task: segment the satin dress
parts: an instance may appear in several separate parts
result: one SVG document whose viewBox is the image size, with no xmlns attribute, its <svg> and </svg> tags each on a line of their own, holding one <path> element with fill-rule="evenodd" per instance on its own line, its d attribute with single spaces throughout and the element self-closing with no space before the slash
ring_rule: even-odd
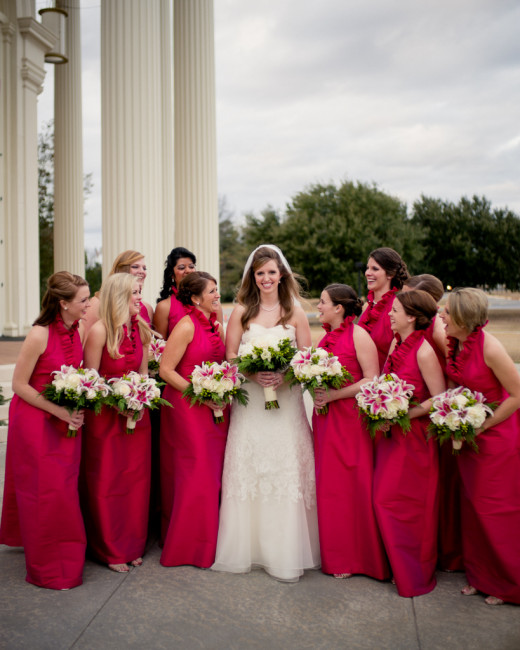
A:
<svg viewBox="0 0 520 650">
<path fill-rule="evenodd" d="M 161 438 L 160 445 L 161 473 L 162 533 L 164 541 L 160 561 L 163 566 L 191 565 L 206 568 L 213 564 L 217 539 L 222 472 L 228 427 L 228 408 L 224 409 L 225 422 L 216 424 L 211 408 L 196 403 L 193 407 L 176 388 L 166 385 L 163 395 L 174 407 L 161 409 Z M 201 311 L 193 307 L 186 307 L 194 326 L 194 335 L 175 371 L 187 380 L 195 366 L 207 362 L 222 362 L 225 357 L 225 347 L 219 335 L 214 319 L 208 320 Z"/>
<path fill-rule="evenodd" d="M 177 299 L 177 291 L 176 287 L 172 287 L 172 293 L 170 301 L 170 308 L 168 316 L 168 337 L 173 330 L 175 326 L 188 312 L 187 308 Z"/>
<path fill-rule="evenodd" d="M 313 413 L 313 425 L 319 533 L 322 571 L 331 574 L 351 573 L 367 575 L 380 580 L 390 578 L 388 563 L 374 512 L 372 500 L 372 490 L 374 459 L 374 445 L 366 428 L 358 413 L 355 397 L 330 401 L 327 414 Z M 354 384 L 364 376 L 354 346 L 354 316 L 346 318 L 340 327 L 328 332 L 320 341 L 319 346 L 338 356 L 339 361 L 352 375 Z"/>
<path fill-rule="evenodd" d="M 457 458 L 461 479 L 461 503 L 463 558 L 468 583 L 484 593 L 512 603 L 520 604 L 520 411 L 516 410 L 507 420 L 486 430 L 477 437 L 478 454 L 465 444 Z M 484 332 L 479 326 L 465 341 L 463 350 L 455 355 L 455 340 L 450 338 L 450 351 L 447 367 L 448 377 L 460 385 L 484 394 L 487 402 L 499 404 L 506 399 L 507 394 L 493 372 L 485 363 L 483 350 Z"/>
<path fill-rule="evenodd" d="M 81 492 L 89 550 L 100 561 L 106 564 L 119 564 L 131 562 L 144 554 L 147 537 L 150 488 L 151 446 L 150 421 L 147 409 L 131 435 L 126 433 L 126 416 L 119 414 L 115 408 L 104 407 L 99 416 L 89 411 L 86 416 L 83 450 Z M 130 337 L 124 326 L 125 335 L 119 349 L 122 358 L 112 359 L 105 345 L 102 354 L 99 373 L 107 379 L 119 377 L 131 371 L 139 371 L 143 353 L 143 348 L 136 319 L 132 318 Z"/>
<path fill-rule="evenodd" d="M 8 546 L 24 546 L 27 573 L 26 580 L 36 586 L 54 589 L 67 589 L 81 585 L 86 546 L 85 529 L 79 503 L 78 485 L 81 451 L 81 428 L 75 438 L 67 438 L 68 424 L 14 395 L 10 405 L 5 480 L 0 542 Z M 76 323 L 70 330 L 66 329 L 60 316 L 50 326 L 47 347 L 38 360 L 29 381 L 30 385 L 39 392 L 53 380 L 52 373 L 64 364 L 78 367 L 84 356 Z"/>
<path fill-rule="evenodd" d="M 364 310 L 359 319 L 358 324 L 366 330 L 370 335 L 377 347 L 380 371 L 382 370 L 386 360 L 390 346 L 393 340 L 394 336 L 390 323 L 389 312 L 393 303 L 397 289 L 392 289 L 385 293 L 377 303 L 374 304 L 373 291 L 369 291 L 367 299 L 368 307 Z"/>
<path fill-rule="evenodd" d="M 398 425 L 392 426 L 390 438 L 380 437 L 376 443 L 376 459 L 374 477 L 374 508 L 399 595 L 405 597 L 411 597 L 427 594 L 436 586 L 435 573 L 437 554 L 439 469 L 438 464 L 438 444 L 433 439 L 427 440 L 427 427 L 429 420 L 428 415 L 411 419 L 411 429 L 405 436 Z M 384 372 L 392 372 L 414 386 L 413 400 L 420 403 L 429 398 L 429 392 L 420 371 L 417 360 L 417 353 L 424 340 L 424 332 L 416 330 L 397 346 L 385 365 Z"/>
</svg>

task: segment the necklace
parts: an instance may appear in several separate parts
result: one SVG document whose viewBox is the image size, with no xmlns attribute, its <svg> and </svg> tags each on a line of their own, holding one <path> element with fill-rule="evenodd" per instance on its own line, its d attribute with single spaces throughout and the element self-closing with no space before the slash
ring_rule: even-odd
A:
<svg viewBox="0 0 520 650">
<path fill-rule="evenodd" d="M 273 307 L 269 308 L 266 307 L 260 303 L 260 308 L 264 310 L 265 311 L 269 312 L 273 311 L 278 307 L 280 303 L 278 301 Z"/>
</svg>

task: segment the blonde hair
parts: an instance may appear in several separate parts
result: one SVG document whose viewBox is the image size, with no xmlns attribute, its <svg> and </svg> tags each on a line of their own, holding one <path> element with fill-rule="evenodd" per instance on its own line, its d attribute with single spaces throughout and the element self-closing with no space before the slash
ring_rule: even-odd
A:
<svg viewBox="0 0 520 650">
<path fill-rule="evenodd" d="M 106 343 L 109 354 L 113 359 L 122 358 L 118 351 L 124 337 L 124 324 L 130 320 L 129 305 L 134 285 L 136 281 L 135 276 L 123 272 L 109 275 L 103 283 L 100 293 L 100 317 L 106 328 L 107 339 Z M 151 339 L 151 333 L 149 325 L 138 315 L 139 335 L 144 346 L 148 345 Z"/>
<path fill-rule="evenodd" d="M 109 275 L 112 275 L 118 273 L 129 273 L 132 264 L 133 264 L 139 260 L 145 258 L 143 254 L 137 251 L 133 250 L 128 250 L 121 253 L 116 257 L 114 261 L 111 269 Z"/>
<path fill-rule="evenodd" d="M 451 318 L 458 327 L 467 329 L 471 333 L 479 326 L 483 326 L 486 322 L 488 318 L 488 300 L 486 295 L 482 290 L 475 288 L 456 288 L 449 294 L 447 304 L 448 310 Z"/>
</svg>

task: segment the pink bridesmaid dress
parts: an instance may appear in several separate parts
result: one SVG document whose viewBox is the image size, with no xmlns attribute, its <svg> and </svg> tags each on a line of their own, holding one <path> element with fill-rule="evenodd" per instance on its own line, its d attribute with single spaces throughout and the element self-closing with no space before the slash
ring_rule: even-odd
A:
<svg viewBox="0 0 520 650">
<path fill-rule="evenodd" d="M 24 546 L 28 582 L 41 587 L 56 589 L 68 589 L 82 584 L 82 575 L 85 558 L 86 539 L 78 492 L 78 480 L 81 452 L 81 429 L 74 438 L 67 438 L 68 423 L 32 405 L 15 395 L 10 405 L 5 481 L 0 542 L 8 546 Z M 39 358 L 28 383 L 39 392 L 52 381 L 52 372 L 60 369 L 63 364 L 78 366 L 84 357 L 76 322 L 70 330 L 66 329 L 60 316 L 49 327 L 48 345 Z"/>
<path fill-rule="evenodd" d="M 386 360 L 390 346 L 394 337 L 390 324 L 389 312 L 393 303 L 397 289 L 392 289 L 385 293 L 377 303 L 374 303 L 372 290 L 369 292 L 367 299 L 368 307 L 364 310 L 359 319 L 358 324 L 362 327 L 369 333 L 377 348 L 380 368 L 382 370 Z"/>
<path fill-rule="evenodd" d="M 374 446 L 369 434 L 358 414 L 355 397 L 329 402 L 327 414 L 313 414 L 313 424 L 319 533 L 322 571 L 329 574 L 363 574 L 380 580 L 390 578 L 388 563 L 376 520 L 372 502 L 372 491 L 374 456 Z M 363 374 L 358 361 L 353 339 L 354 327 L 354 315 L 345 319 L 340 327 L 328 332 L 318 345 L 337 356 L 340 362 L 351 373 L 354 383 L 360 380 Z"/>
<path fill-rule="evenodd" d="M 228 409 L 224 409 L 225 423 L 216 424 L 214 420 L 213 413 L 207 406 L 195 404 L 192 408 L 179 391 L 168 385 L 164 389 L 164 397 L 173 405 L 172 409 L 161 409 L 161 446 L 160 450 L 161 472 L 162 534 L 164 542 L 160 563 L 165 566 L 193 565 L 208 568 L 214 563 L 218 528 L 220 495 L 223 465 L 228 426 Z M 188 307 L 187 309 L 195 328 L 193 339 L 175 370 L 187 380 L 196 365 L 209 361 L 222 362 L 225 357 L 225 347 L 214 324 L 214 320 L 209 321 L 199 309 Z"/>
</svg>

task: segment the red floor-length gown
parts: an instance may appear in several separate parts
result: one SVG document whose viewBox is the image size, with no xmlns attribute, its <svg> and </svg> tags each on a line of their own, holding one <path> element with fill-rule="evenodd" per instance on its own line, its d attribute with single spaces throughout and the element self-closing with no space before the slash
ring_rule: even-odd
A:
<svg viewBox="0 0 520 650">
<path fill-rule="evenodd" d="M 328 413 L 321 415 L 313 413 L 313 425 L 319 533 L 322 569 L 324 573 L 334 574 L 345 573 L 362 574 L 379 579 L 389 578 L 389 568 L 372 504 L 372 491 L 374 456 L 374 446 L 369 434 L 358 414 L 355 397 L 331 401 L 328 405 Z M 336 329 L 328 332 L 318 345 L 339 357 L 340 363 L 351 373 L 354 383 L 360 380 L 363 375 L 357 356 L 353 338 L 354 328 L 354 316 L 350 316 Z"/>
<path fill-rule="evenodd" d="M 435 573 L 437 558 L 438 505 L 438 445 L 433 439 L 427 440 L 427 427 L 429 420 L 428 415 L 411 419 L 411 430 L 404 436 L 399 426 L 392 426 L 390 438 L 381 437 L 376 444 L 376 460 L 374 478 L 374 505 L 377 519 L 399 594 L 404 597 L 415 597 L 429 592 L 436 586 Z M 416 330 L 397 346 L 385 365 L 384 372 L 392 372 L 415 387 L 413 399 L 420 403 L 429 398 L 429 391 L 422 377 L 417 360 L 417 353 L 424 340 L 424 332 Z"/>
<path fill-rule="evenodd" d="M 96 558 L 105 564 L 120 564 L 129 562 L 143 556 L 147 539 L 150 487 L 151 443 L 149 414 L 146 410 L 132 434 L 126 434 L 126 417 L 118 413 L 114 408 L 104 407 L 100 415 L 89 412 L 86 416 L 82 468 L 82 498 L 89 549 Z M 124 326 L 125 335 L 118 352 L 124 356 L 117 359 L 111 358 L 105 345 L 102 354 L 99 373 L 107 379 L 119 377 L 131 371 L 139 371 L 143 353 L 143 348 L 136 319 L 133 317 L 130 338 Z"/>
<path fill-rule="evenodd" d="M 389 349 L 394 337 L 390 324 L 389 313 L 396 295 L 398 289 L 391 289 L 383 295 L 377 303 L 374 303 L 374 296 L 373 291 L 368 292 L 367 303 L 368 305 L 359 318 L 358 324 L 368 332 L 376 345 L 378 353 L 379 365 L 381 372 L 385 363 Z"/>
<path fill-rule="evenodd" d="M 9 408 L 9 428 L 7 448 L 6 469 L 0 542 L 12 546 L 24 546 L 26 561 L 27 581 L 38 586 L 55 589 L 72 588 L 82 584 L 82 575 L 85 558 L 86 539 L 78 492 L 78 480 L 81 452 L 81 429 L 74 438 L 67 438 L 67 423 L 39 408 L 30 405 L 15 394 Z M 52 373 L 64 364 L 78 367 L 84 356 L 76 323 L 70 330 L 66 329 L 60 316 L 49 327 L 48 343 L 45 351 L 39 358 L 28 383 L 39 392 L 53 380 Z"/>
<path fill-rule="evenodd" d="M 212 412 L 207 406 L 196 404 L 192 408 L 180 392 L 167 384 L 163 396 L 173 405 L 173 409 L 163 409 L 161 415 L 161 445 L 162 529 L 164 544 L 160 562 L 165 566 L 194 565 L 200 567 L 209 567 L 214 563 L 218 528 L 219 506 L 224 455 L 228 426 L 228 408 L 224 409 L 225 423 L 216 424 Z M 208 320 L 200 310 L 189 307 L 188 311 L 195 328 L 193 339 L 176 368 L 178 374 L 187 379 L 196 365 L 211 361 L 222 362 L 225 357 L 225 347 L 212 320 Z"/>
<path fill-rule="evenodd" d="M 188 313 L 186 308 L 177 298 L 177 291 L 176 287 L 172 287 L 172 294 L 170 298 L 170 307 L 168 317 L 168 330 L 167 335 L 169 336 L 172 331 L 177 323 Z"/>
<path fill-rule="evenodd" d="M 520 605 L 520 411 L 516 410 L 510 417 L 480 434 L 477 439 L 479 453 L 464 445 L 458 458 L 461 481 L 462 539 L 464 564 L 468 583 L 484 593 Z M 499 404 L 507 398 L 507 394 L 494 374 L 484 361 L 483 347 L 485 334 L 479 326 L 464 342 L 464 348 L 455 356 L 455 340 L 450 338 L 450 353 L 447 366 L 448 377 L 458 384 L 483 393 L 487 402 Z"/>
</svg>

